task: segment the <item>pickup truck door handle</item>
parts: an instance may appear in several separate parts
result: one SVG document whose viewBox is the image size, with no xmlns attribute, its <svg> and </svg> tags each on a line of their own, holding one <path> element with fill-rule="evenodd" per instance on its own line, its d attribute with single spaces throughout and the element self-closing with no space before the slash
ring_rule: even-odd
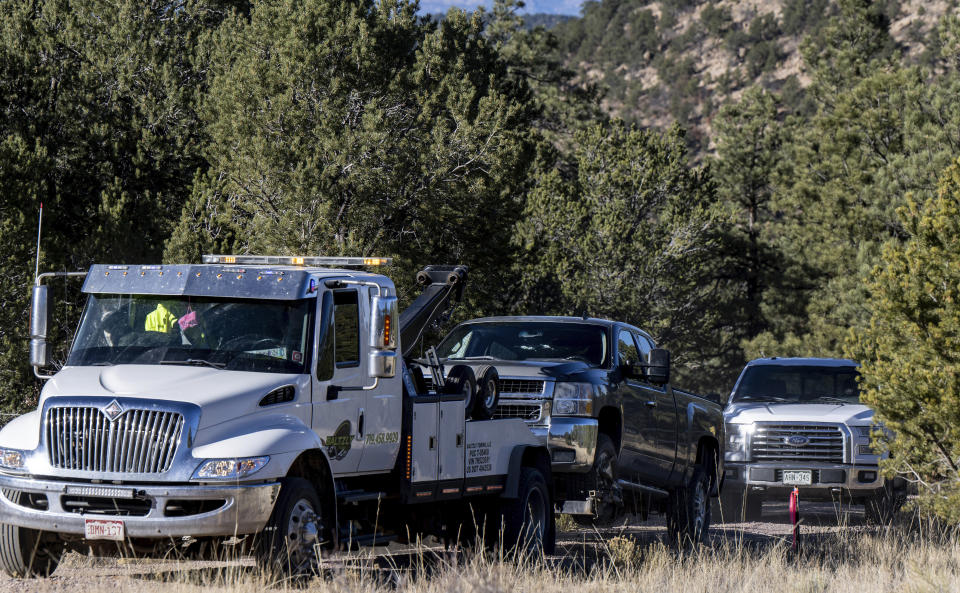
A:
<svg viewBox="0 0 960 593">
<path fill-rule="evenodd" d="M 645 404 L 646 406 L 652 408 L 657 406 L 657 401 L 655 400 L 648 400 L 650 401 L 646 401 Z"/>
</svg>

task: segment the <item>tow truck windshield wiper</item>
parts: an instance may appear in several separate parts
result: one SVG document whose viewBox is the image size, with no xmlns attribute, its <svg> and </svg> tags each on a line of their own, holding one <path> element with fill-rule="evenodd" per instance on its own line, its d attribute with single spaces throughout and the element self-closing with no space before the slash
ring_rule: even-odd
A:
<svg viewBox="0 0 960 593">
<path fill-rule="evenodd" d="M 158 364 L 165 365 L 175 365 L 198 366 L 208 366 L 213 368 L 222 369 L 227 365 L 224 363 L 217 363 L 201 359 L 187 359 L 185 360 L 163 360 Z"/>
</svg>

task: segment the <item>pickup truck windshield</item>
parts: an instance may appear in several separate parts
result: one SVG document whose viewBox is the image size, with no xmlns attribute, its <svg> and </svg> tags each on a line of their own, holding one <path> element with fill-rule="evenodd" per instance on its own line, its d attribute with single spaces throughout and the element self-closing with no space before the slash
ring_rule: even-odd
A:
<svg viewBox="0 0 960 593">
<path fill-rule="evenodd" d="M 312 328 L 312 300 L 284 301 L 143 295 L 90 295 L 67 365 L 76 366 L 130 364 L 207 366 L 220 369 L 280 373 L 305 373 Z"/>
<path fill-rule="evenodd" d="M 507 322 L 467 324 L 458 326 L 437 346 L 437 353 L 440 358 L 459 360 L 477 359 L 582 361 L 594 366 L 605 366 L 609 355 L 607 331 L 603 326 L 585 324 Z"/>
<path fill-rule="evenodd" d="M 852 367 L 788 366 L 763 365 L 750 367 L 746 371 L 733 397 L 733 401 L 742 402 L 832 403 L 855 404 L 859 402 L 859 391 L 857 383 L 858 372 Z"/>
</svg>

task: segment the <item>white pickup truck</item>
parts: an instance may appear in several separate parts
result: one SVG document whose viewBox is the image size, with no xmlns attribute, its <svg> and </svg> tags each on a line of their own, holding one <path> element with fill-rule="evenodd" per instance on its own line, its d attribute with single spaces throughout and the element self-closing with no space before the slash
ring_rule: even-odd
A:
<svg viewBox="0 0 960 593">
<path fill-rule="evenodd" d="M 907 483 L 902 479 L 885 480 L 880 474 L 878 464 L 880 457 L 871 447 L 871 432 L 882 429 L 874 425 L 873 410 L 859 402 L 858 365 L 852 360 L 819 358 L 764 358 L 749 362 L 738 379 L 724 413 L 726 435 L 724 505 L 730 515 L 742 515 L 748 520 L 760 519 L 764 500 L 784 501 L 796 486 L 802 499 L 863 504 L 868 520 L 888 521 L 905 501 Z"/>
<path fill-rule="evenodd" d="M 550 463 L 546 448 L 521 419 L 472 420 L 465 417 L 464 399 L 476 397 L 476 383 L 469 369 L 451 370 L 435 393 L 418 390 L 399 351 L 400 339 L 414 339 L 464 290 L 465 267 L 427 267 L 418 277 L 426 289 L 401 317 L 390 278 L 361 269 L 388 262 L 382 259 L 251 256 L 205 256 L 203 265 L 94 265 L 82 285 L 88 299 L 65 366 L 50 376 L 41 372 L 50 362 L 46 340 L 48 308 L 46 280 L 61 273 L 37 276 L 31 319 L 31 362 L 45 383 L 37 410 L 14 419 L 0 431 L 0 568 L 15 576 L 49 575 L 67 549 L 106 554 L 167 555 L 171 551 L 202 557 L 240 548 L 253 551 L 263 567 L 293 574 L 313 569 L 320 550 L 388 542 L 421 533 L 449 539 L 473 536 L 476 524 L 500 527 L 504 545 L 552 550 L 554 534 Z"/>
</svg>

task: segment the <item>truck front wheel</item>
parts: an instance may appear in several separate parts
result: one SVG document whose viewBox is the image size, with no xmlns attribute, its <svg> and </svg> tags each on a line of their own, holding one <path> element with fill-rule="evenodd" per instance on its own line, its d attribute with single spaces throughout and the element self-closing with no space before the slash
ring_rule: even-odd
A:
<svg viewBox="0 0 960 593">
<path fill-rule="evenodd" d="M 702 465 L 697 465 L 694 470 L 693 475 L 687 485 L 673 492 L 669 501 L 667 517 L 667 528 L 671 535 L 680 544 L 692 543 L 697 544 L 707 543 L 709 528 L 711 520 L 711 507 L 709 498 L 710 486 L 710 481 L 708 473 Z"/>
<path fill-rule="evenodd" d="M 590 489 L 596 492 L 593 511 L 595 515 L 575 515 L 573 520 L 582 526 L 590 527 L 595 526 L 599 527 L 610 526 L 618 517 L 623 507 L 622 492 L 617 482 L 616 470 L 618 461 L 616 449 L 608 435 L 602 433 L 598 435 L 594 465 L 586 476 Z"/>
<path fill-rule="evenodd" d="M 6 524 L 0 524 L 0 568 L 10 576 L 18 578 L 46 577 L 51 575 L 57 567 L 64 552 L 64 547 L 62 543 L 48 540 L 56 536 L 32 529 Z"/>
<path fill-rule="evenodd" d="M 319 545 L 324 531 L 324 525 L 320 500 L 312 484 L 307 480 L 300 478 L 285 478 L 282 482 L 280 493 L 271 516 L 257 544 L 256 553 L 258 563 L 266 572 L 277 572 L 288 575 L 301 575 L 308 574 L 314 570 L 318 562 Z"/>
<path fill-rule="evenodd" d="M 520 476 L 517 499 L 504 500 L 501 508 L 503 543 L 506 548 L 521 557 L 539 553 L 553 554 L 555 545 L 555 528 L 550 491 L 543 475 L 538 469 L 530 467 L 522 467 Z"/>
</svg>

